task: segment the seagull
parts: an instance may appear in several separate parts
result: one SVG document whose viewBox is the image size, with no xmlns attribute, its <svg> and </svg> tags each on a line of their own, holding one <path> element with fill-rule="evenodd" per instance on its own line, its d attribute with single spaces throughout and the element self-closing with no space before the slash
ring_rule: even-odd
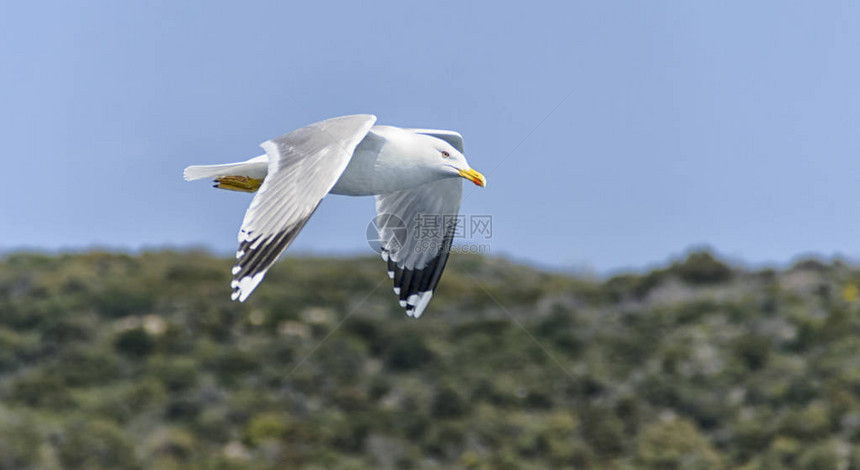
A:
<svg viewBox="0 0 860 470">
<path fill-rule="evenodd" d="M 420 318 L 430 301 L 446 264 L 455 232 L 464 178 L 483 188 L 487 185 L 484 176 L 470 167 L 464 156 L 463 138 L 458 132 L 444 130 L 401 128 L 376 124 L 376 115 L 362 114 L 332 118 L 315 123 L 262 143 L 265 154 L 242 162 L 228 164 L 189 166 L 184 171 L 184 180 L 214 179 L 214 188 L 256 193 L 245 215 L 238 236 L 237 262 L 232 269 L 232 300 L 245 301 L 263 279 L 266 273 L 293 241 L 327 194 L 355 196 L 375 196 L 380 251 L 400 304 L 411 318 Z M 414 222 L 427 217 L 435 218 L 436 230 L 422 229 Z"/>
</svg>

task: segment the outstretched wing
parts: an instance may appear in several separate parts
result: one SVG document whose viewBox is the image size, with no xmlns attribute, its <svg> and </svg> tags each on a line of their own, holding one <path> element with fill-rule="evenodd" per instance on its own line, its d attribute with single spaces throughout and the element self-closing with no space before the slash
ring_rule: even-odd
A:
<svg viewBox="0 0 860 470">
<path fill-rule="evenodd" d="M 376 196 L 377 223 L 383 258 L 388 264 L 388 274 L 393 280 L 395 294 L 399 295 L 401 306 L 406 308 L 407 315 L 419 318 L 431 299 L 446 264 L 455 230 L 462 193 L 462 180 L 458 178 L 446 178 L 411 189 Z"/>
<path fill-rule="evenodd" d="M 307 222 L 323 198 L 336 183 L 352 157 L 355 148 L 375 122 L 377 117 L 370 115 L 355 115 L 330 119 L 312 124 L 261 144 L 268 156 L 268 174 L 246 213 L 238 236 L 239 246 L 236 256 L 238 260 L 232 271 L 232 300 L 245 301 L 260 282 L 269 268 L 287 248 Z"/>
</svg>

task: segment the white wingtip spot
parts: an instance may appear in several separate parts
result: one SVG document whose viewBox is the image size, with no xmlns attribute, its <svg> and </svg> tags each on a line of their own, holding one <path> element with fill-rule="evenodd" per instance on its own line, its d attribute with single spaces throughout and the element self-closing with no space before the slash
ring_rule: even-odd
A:
<svg viewBox="0 0 860 470">
<path fill-rule="evenodd" d="M 246 252 L 241 250 L 236 252 L 236 259 L 239 259 L 244 256 L 245 253 Z"/>
<path fill-rule="evenodd" d="M 236 290 L 231 298 L 236 301 L 238 297 L 239 302 L 244 302 L 262 280 L 265 274 L 265 271 L 256 274 L 253 277 L 249 276 L 244 277 L 237 281 L 233 280 L 230 285 Z"/>
<path fill-rule="evenodd" d="M 395 294 L 398 295 L 400 294 L 401 288 L 399 287 L 394 287 L 393 289 Z"/>
<path fill-rule="evenodd" d="M 388 271 L 388 275 L 390 279 L 393 279 L 395 274 L 393 271 Z"/>
<path fill-rule="evenodd" d="M 389 255 L 387 251 L 382 251 L 381 254 L 383 260 L 387 262 L 389 259 Z"/>
<path fill-rule="evenodd" d="M 407 306 L 407 302 L 404 300 L 400 300 L 399 302 L 400 306 L 405 308 Z"/>
<path fill-rule="evenodd" d="M 231 273 L 234 275 L 238 274 L 241 270 L 241 266 L 237 265 L 232 268 Z"/>
<path fill-rule="evenodd" d="M 415 318 L 419 318 L 423 313 L 433 296 L 433 292 L 431 291 L 420 292 L 418 301 L 415 306 L 414 313 Z"/>
</svg>

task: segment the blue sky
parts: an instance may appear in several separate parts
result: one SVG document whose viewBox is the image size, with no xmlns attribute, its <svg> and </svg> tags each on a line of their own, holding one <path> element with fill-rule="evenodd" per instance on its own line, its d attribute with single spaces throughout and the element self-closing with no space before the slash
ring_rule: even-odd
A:
<svg viewBox="0 0 860 470">
<path fill-rule="evenodd" d="M 0 145 L 5 172 L 0 190 L 0 249 L 82 249 L 93 246 L 127 249 L 200 246 L 231 254 L 249 197 L 182 181 L 185 165 L 237 161 L 261 154 L 258 143 L 318 119 L 353 113 L 373 113 L 385 124 L 456 129 L 464 135 L 469 162 L 488 177 L 488 189 L 466 188 L 463 213 L 493 215 L 492 254 L 564 269 L 586 267 L 601 272 L 659 264 L 693 246 L 708 245 L 724 255 L 751 263 L 784 263 L 803 253 L 860 257 L 858 194 L 860 135 L 860 5 L 850 2 L 567 2 L 563 5 L 487 2 L 425 2 L 414 7 L 406 2 L 6 2 L 0 12 Z M 370 198 L 328 197 L 290 250 L 326 254 L 368 253 L 363 234 L 374 207 Z"/>
</svg>

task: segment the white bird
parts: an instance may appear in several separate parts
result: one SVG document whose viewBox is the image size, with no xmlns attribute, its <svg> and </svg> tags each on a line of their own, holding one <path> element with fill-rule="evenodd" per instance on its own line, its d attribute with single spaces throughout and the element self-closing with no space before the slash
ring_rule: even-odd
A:
<svg viewBox="0 0 860 470">
<path fill-rule="evenodd" d="M 237 263 L 232 270 L 232 299 L 244 302 L 262 280 L 268 270 L 293 241 L 326 195 L 375 196 L 381 252 L 401 305 L 410 317 L 419 318 L 429 303 L 448 258 L 462 195 L 462 177 L 482 187 L 486 185 L 485 177 L 470 167 L 463 155 L 463 138 L 458 132 L 444 130 L 410 129 L 377 125 L 374 115 L 353 115 L 334 118 L 312 124 L 261 144 L 266 154 L 239 163 L 187 167 L 183 174 L 187 181 L 213 177 L 216 188 L 256 193 L 245 215 L 238 237 Z M 436 230 L 420 230 L 414 223 L 418 217 L 434 216 L 441 222 Z M 404 221 L 404 227 L 392 221 Z"/>
</svg>

